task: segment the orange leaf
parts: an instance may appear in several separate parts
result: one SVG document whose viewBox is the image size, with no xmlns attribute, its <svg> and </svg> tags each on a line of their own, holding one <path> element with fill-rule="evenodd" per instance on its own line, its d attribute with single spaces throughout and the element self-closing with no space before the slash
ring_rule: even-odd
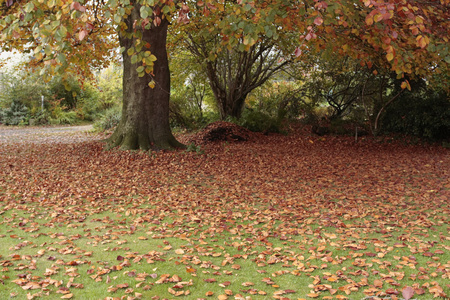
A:
<svg viewBox="0 0 450 300">
<path fill-rule="evenodd" d="M 374 286 L 378 288 L 382 288 L 383 284 L 383 281 L 378 279 L 374 280 Z"/>
<path fill-rule="evenodd" d="M 410 92 L 411 88 L 411 87 L 408 80 L 405 80 L 405 81 L 401 83 L 401 88 L 403 89 L 407 88 Z"/>
<path fill-rule="evenodd" d="M 392 61 L 394 57 L 394 55 L 391 51 L 390 53 L 388 53 L 387 52 L 386 57 L 388 61 Z"/>
<path fill-rule="evenodd" d="M 416 39 L 417 43 L 420 48 L 426 48 L 428 44 L 428 38 L 424 36 L 420 35 L 416 37 Z"/>
<path fill-rule="evenodd" d="M 365 18 L 367 19 L 365 20 L 367 25 L 369 26 L 373 24 L 374 23 L 373 16 L 369 15 Z"/>
</svg>

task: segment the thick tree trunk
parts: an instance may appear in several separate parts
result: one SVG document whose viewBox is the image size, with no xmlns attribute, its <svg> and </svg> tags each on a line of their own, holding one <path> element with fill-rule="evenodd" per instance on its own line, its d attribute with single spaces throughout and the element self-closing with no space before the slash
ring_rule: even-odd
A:
<svg viewBox="0 0 450 300">
<path fill-rule="evenodd" d="M 223 92 L 218 92 L 213 89 L 214 94 L 217 102 L 220 115 L 221 119 L 224 120 L 229 116 L 238 119 L 241 117 L 244 107 L 245 103 L 246 95 L 235 97 L 232 96 Z"/>
<path fill-rule="evenodd" d="M 169 123 L 170 74 L 167 56 L 166 43 L 168 21 L 164 18 L 159 26 L 151 25 L 151 29 L 133 28 L 135 22 L 139 17 L 138 4 L 126 21 L 128 27 L 126 33 L 119 35 L 120 45 L 125 48 L 123 55 L 123 101 L 122 118 L 114 133 L 109 139 L 109 146 L 124 149 L 167 149 L 183 147 L 172 135 Z M 127 50 L 135 45 L 136 38 L 132 34 L 134 29 L 142 31 L 141 42 L 150 46 L 147 50 L 158 58 L 154 63 L 153 75 L 146 74 L 140 78 L 136 70 L 140 63 L 132 64 L 131 57 L 127 54 Z M 156 83 L 154 89 L 148 85 L 152 78 Z"/>
</svg>

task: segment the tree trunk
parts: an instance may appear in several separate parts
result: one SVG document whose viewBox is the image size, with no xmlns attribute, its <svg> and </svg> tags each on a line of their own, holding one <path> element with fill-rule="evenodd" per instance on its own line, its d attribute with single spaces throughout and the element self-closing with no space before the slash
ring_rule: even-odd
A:
<svg viewBox="0 0 450 300">
<path fill-rule="evenodd" d="M 172 135 L 169 123 L 170 74 L 167 56 L 166 43 L 167 31 L 169 23 L 164 18 L 159 26 L 151 25 L 151 29 L 144 29 L 140 26 L 133 27 L 139 19 L 139 5 L 136 4 L 132 13 L 125 21 L 127 25 L 126 31 L 119 35 L 120 46 L 125 48 L 123 55 L 123 99 L 122 118 L 115 131 L 108 141 L 110 147 L 119 147 L 124 150 L 133 149 L 147 150 L 152 149 L 169 149 L 183 147 Z M 146 74 L 142 77 L 138 76 L 137 68 L 141 62 L 132 64 L 131 58 L 126 51 L 135 45 L 136 38 L 134 30 L 142 32 L 141 42 L 150 46 L 147 50 L 158 58 L 154 63 L 153 75 Z M 148 85 L 152 78 L 156 84 L 153 89 Z"/>
<path fill-rule="evenodd" d="M 228 95 L 224 93 L 217 92 L 213 90 L 216 100 L 217 101 L 221 119 L 224 120 L 229 116 L 233 118 L 240 119 L 242 114 L 245 102 L 246 95 L 238 97 L 233 97 L 232 95 Z"/>
<path fill-rule="evenodd" d="M 380 123 L 379 125 L 380 118 L 382 114 L 386 109 L 396 98 L 402 94 L 404 90 L 402 90 L 398 93 L 382 106 L 379 110 L 376 116 L 374 123 L 374 135 L 376 135 L 379 133 L 380 129 Z"/>
</svg>

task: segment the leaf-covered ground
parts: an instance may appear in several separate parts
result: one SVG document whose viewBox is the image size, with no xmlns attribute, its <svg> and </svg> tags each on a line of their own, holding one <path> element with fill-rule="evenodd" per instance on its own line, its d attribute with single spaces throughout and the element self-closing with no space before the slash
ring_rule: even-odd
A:
<svg viewBox="0 0 450 300">
<path fill-rule="evenodd" d="M 287 135 L 268 135 L 240 142 L 214 142 L 186 151 L 149 153 L 141 152 L 104 151 L 98 135 L 76 132 L 37 131 L 27 135 L 4 134 L 4 127 L 0 130 L 0 299 L 199 299 L 448 299 L 450 293 L 449 180 L 450 152 L 438 146 L 413 146 L 387 140 L 359 139 L 357 143 L 350 137 L 317 137 L 301 131 Z"/>
</svg>

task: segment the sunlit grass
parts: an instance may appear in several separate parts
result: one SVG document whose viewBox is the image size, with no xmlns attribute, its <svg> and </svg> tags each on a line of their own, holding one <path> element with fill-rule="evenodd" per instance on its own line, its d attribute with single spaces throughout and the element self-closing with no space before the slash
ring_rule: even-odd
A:
<svg viewBox="0 0 450 300">
<path fill-rule="evenodd" d="M 76 222 L 59 222 L 47 207 L 37 204 L 29 204 L 26 209 L 7 210 L 2 215 L 2 233 L 0 249 L 3 268 L 1 272 L 4 288 L 0 290 L 0 298 L 5 299 L 15 294 L 18 299 L 37 293 L 50 299 L 57 299 L 70 291 L 74 299 L 103 299 L 107 297 L 136 296 L 146 299 L 155 296 L 166 298 L 174 297 L 173 293 L 184 291 L 187 295 L 178 297 L 188 299 L 231 294 L 230 299 L 239 294 L 257 299 L 266 299 L 278 295 L 291 299 L 308 298 L 307 294 L 320 292 L 320 297 L 346 296 L 350 299 L 362 299 L 368 295 L 367 290 L 377 280 L 383 280 L 381 289 L 395 288 L 401 291 L 402 287 L 425 283 L 429 279 L 439 282 L 445 287 L 444 273 L 437 273 L 435 266 L 448 264 L 450 256 L 441 246 L 443 253 L 424 256 L 423 252 L 411 253 L 445 235 L 446 228 L 444 222 L 437 222 L 432 230 L 421 229 L 422 236 L 407 227 L 378 228 L 376 218 L 369 216 L 347 220 L 341 217 L 334 219 L 342 222 L 340 226 L 324 226 L 306 219 L 306 223 L 276 221 L 267 223 L 251 220 L 251 214 L 244 212 L 216 226 L 208 226 L 208 222 L 181 223 L 174 215 L 157 220 L 139 221 L 146 211 L 154 209 L 154 205 L 126 205 L 121 213 L 105 209 L 95 210 L 87 200 L 72 207 L 80 208 L 85 204 L 87 213 Z M 39 290 L 25 290 L 11 281 L 21 278 L 36 282 L 49 278 L 59 282 Z M 345 293 L 345 287 L 350 282 L 359 283 L 359 287 L 352 290 L 350 296 Z M 413 235 L 417 243 L 402 244 L 402 237 Z M 168 279 L 162 283 L 157 282 L 167 273 Z M 388 275 L 392 272 L 401 277 L 392 279 Z M 56 271 L 51 276 L 45 276 L 49 269 Z M 314 291 L 314 285 L 321 285 L 322 289 Z M 386 277 L 390 278 L 391 285 L 384 281 Z M 176 281 L 171 279 L 174 275 L 179 277 Z M 428 271 L 420 273 L 419 268 Z M 146 274 L 142 278 L 136 274 Z M 428 276 L 418 280 L 418 276 Z"/>
</svg>

